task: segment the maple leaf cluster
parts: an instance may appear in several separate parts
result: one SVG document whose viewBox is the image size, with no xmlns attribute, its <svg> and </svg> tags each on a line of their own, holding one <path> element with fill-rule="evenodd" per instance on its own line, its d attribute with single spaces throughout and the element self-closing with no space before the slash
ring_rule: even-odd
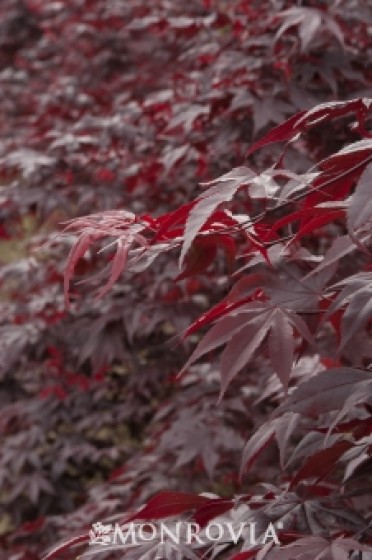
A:
<svg viewBox="0 0 372 560">
<path fill-rule="evenodd" d="M 270 560 L 371 558 L 372 549 L 371 457 L 372 453 L 372 264 L 372 168 L 370 7 L 359 0 L 293 3 L 285 0 L 192 0 L 185 4 L 160 0 L 72 0 L 49 3 L 38 0 L 3 0 L 0 7 L 0 103 L 2 109 L 0 159 L 0 294 L 0 396 L 2 407 L 0 422 L 0 560 L 71 559 L 87 550 L 90 525 L 99 522 L 192 520 L 202 528 L 215 521 L 254 523 L 262 534 L 270 521 L 277 526 L 280 543 L 252 544 L 247 536 L 202 548 L 194 544 L 145 543 L 134 549 L 100 553 L 102 558 L 216 558 Z"/>
</svg>

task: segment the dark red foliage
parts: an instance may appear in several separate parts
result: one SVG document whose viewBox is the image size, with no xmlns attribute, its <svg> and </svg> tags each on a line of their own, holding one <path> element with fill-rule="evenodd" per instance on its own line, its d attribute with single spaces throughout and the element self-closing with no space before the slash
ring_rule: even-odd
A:
<svg viewBox="0 0 372 560">
<path fill-rule="evenodd" d="M 291 2 L 284 0 L 191 0 L 187 3 L 158 0 L 72 0 L 51 3 L 40 0 L 2 0 L 0 7 L 0 189 L 0 322 L 0 434 L 0 560 L 71 559 L 88 551 L 90 524 L 114 519 L 123 525 L 131 521 L 190 520 L 203 528 L 215 520 L 254 523 L 262 533 L 270 521 L 278 527 L 281 544 L 251 544 L 246 537 L 206 549 L 183 543 L 167 552 L 161 543 L 99 554 L 101 558 L 182 558 L 338 560 L 371 558 L 372 366 L 372 245 L 371 12 L 367 1 Z"/>
</svg>

